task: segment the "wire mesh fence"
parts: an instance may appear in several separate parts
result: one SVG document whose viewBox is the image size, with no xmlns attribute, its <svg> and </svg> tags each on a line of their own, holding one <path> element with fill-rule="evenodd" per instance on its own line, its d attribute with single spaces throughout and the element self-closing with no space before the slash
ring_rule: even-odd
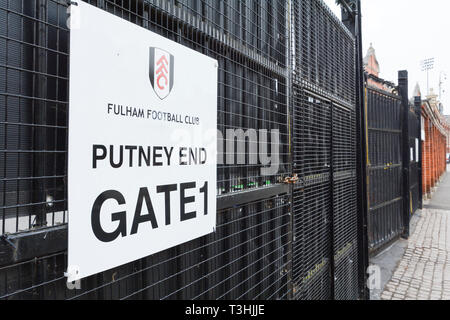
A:
<svg viewBox="0 0 450 320">
<path fill-rule="evenodd" d="M 331 105 L 329 101 L 324 101 L 304 91 L 298 86 L 294 85 L 293 99 L 294 121 L 293 143 L 294 147 L 294 172 L 300 176 L 300 184 L 294 191 L 294 240 L 293 281 L 295 286 L 296 296 L 300 299 L 332 299 L 331 288 L 332 280 L 331 262 L 332 256 L 331 252 L 332 248 L 331 244 L 332 212 L 333 201 L 331 195 L 331 138 L 332 134 L 331 127 Z"/>
<path fill-rule="evenodd" d="M 64 273 L 67 267 L 66 253 L 61 253 L 40 257 L 33 261 L 0 267 L 0 298 L 15 299 L 232 299 L 285 299 L 289 297 L 288 272 L 290 249 L 290 220 L 288 195 L 284 195 L 225 210 L 218 212 L 217 229 L 215 233 L 148 257 L 82 280 L 79 289 L 75 288 L 71 290 L 67 288 Z"/>
<path fill-rule="evenodd" d="M 334 274 L 335 280 L 334 291 L 336 299 L 349 300 L 358 298 L 358 272 L 359 268 L 358 263 L 358 212 L 356 200 L 357 199 L 356 160 L 356 135 L 355 131 L 356 125 L 356 117 L 354 108 L 350 109 L 337 105 L 333 105 L 333 115 L 332 119 L 333 127 L 332 151 L 333 157 L 333 222 Z"/>
<path fill-rule="evenodd" d="M 410 104 L 405 108 L 402 98 L 399 94 L 379 89 L 369 86 L 366 90 L 366 100 L 368 111 L 368 122 L 369 140 L 368 144 L 369 160 L 369 203 L 370 207 L 368 221 L 369 248 L 373 253 L 385 246 L 401 235 L 407 226 L 404 215 L 405 210 L 408 215 L 413 215 L 420 206 L 421 193 L 420 186 L 421 173 L 419 169 L 421 165 L 420 146 L 420 117 Z M 406 200 L 404 186 L 405 172 L 409 175 L 409 200 Z M 405 171 L 404 154 L 405 147 L 409 161 L 409 170 Z M 402 118 L 405 111 L 408 111 L 408 123 L 404 123 Z M 404 131 L 407 126 L 409 136 L 405 142 Z"/>
<path fill-rule="evenodd" d="M 356 82 L 355 78 L 356 48 L 355 38 L 331 12 L 322 1 L 296 1 L 293 5 L 292 21 L 294 26 L 292 47 L 293 73 L 293 172 L 299 175 L 300 182 L 294 189 L 294 206 L 293 279 L 296 296 L 301 299 L 357 299 L 359 295 L 358 290 L 358 248 L 356 170 L 356 121 L 355 104 Z"/>
<path fill-rule="evenodd" d="M 387 243 L 401 234 L 403 227 L 402 212 L 403 208 L 402 141 L 402 110 L 401 97 L 396 95 L 373 88 L 367 88 L 368 127 L 369 151 L 369 203 L 370 207 L 368 220 L 369 226 L 369 248 L 373 250 Z"/>
<path fill-rule="evenodd" d="M 49 1 L 45 11 L 38 9 L 43 6 L 43 2 L 29 1 L 1 1 L 0 6 L 0 75 L 4 80 L 0 89 L 0 158 L 1 167 L 0 202 L 1 234 L 26 230 L 51 224 L 64 223 L 66 219 L 65 206 L 65 180 L 67 117 L 68 63 L 67 30 L 65 30 L 65 11 L 59 9 L 60 5 Z"/>
<path fill-rule="evenodd" d="M 47 0 L 39 1 L 5 1 L 1 2 L 2 29 L 1 34 L 2 47 L 6 52 L 2 55 L 1 70 L 5 80 L 2 92 L 1 146 L 2 168 L 1 200 L 2 234 L 21 231 L 66 222 L 66 184 L 68 81 L 69 46 L 68 39 L 66 1 Z M 287 46 L 285 21 L 286 9 L 285 1 L 231 3 L 212 1 L 93 1 L 89 2 L 112 13 L 217 59 L 219 63 L 218 128 L 224 137 L 223 145 L 228 144 L 226 132 L 233 129 L 280 130 L 280 172 L 271 176 L 261 176 L 261 164 L 238 164 L 235 158 L 218 166 L 218 195 L 275 184 L 290 170 L 288 144 L 287 111 L 287 88 L 285 72 Z M 254 29 L 256 33 L 242 35 L 238 42 L 225 46 L 224 42 L 217 39 L 237 37 L 230 31 L 237 25 L 244 30 L 247 25 Z M 238 154 L 225 150 L 221 158 L 227 159 Z M 190 25 L 177 18 L 181 13 L 190 21 Z M 202 24 L 200 29 L 193 27 Z M 208 29 L 207 34 L 201 29 Z"/>
<path fill-rule="evenodd" d="M 321 0 L 294 1 L 292 20 L 294 27 L 292 42 L 292 58 L 294 79 L 302 81 L 305 86 L 317 93 L 331 97 L 336 101 L 346 105 L 355 101 L 355 42 L 352 34 Z"/>
<path fill-rule="evenodd" d="M 217 192 L 219 199 L 252 191 L 260 194 L 258 200 L 248 200 L 219 209 L 216 233 L 82 280 L 80 289 L 68 290 L 64 275 L 67 265 L 66 251 L 57 249 L 42 255 L 10 261 L 0 255 L 0 299 L 333 299 L 354 299 L 359 298 L 357 246 L 355 94 L 355 38 L 321 0 L 264 0 L 88 0 L 90 4 L 218 60 L 219 64 L 218 103 L 218 129 L 222 134 L 224 147 L 232 140 L 233 150 L 224 149 L 219 156 Z M 0 202 L 1 246 L 12 246 L 7 237 L 38 230 L 49 230 L 67 223 L 67 163 L 69 32 L 67 25 L 67 0 L 0 0 Z M 244 163 L 238 162 L 237 143 L 247 143 L 225 133 L 230 129 L 279 130 L 279 172 L 267 175 L 262 173 L 263 165 L 250 163 L 251 151 L 245 147 Z M 300 180 L 292 190 L 280 188 L 268 195 L 262 190 L 271 190 L 295 172 Z M 50 245 L 41 239 L 41 246 Z"/>
</svg>

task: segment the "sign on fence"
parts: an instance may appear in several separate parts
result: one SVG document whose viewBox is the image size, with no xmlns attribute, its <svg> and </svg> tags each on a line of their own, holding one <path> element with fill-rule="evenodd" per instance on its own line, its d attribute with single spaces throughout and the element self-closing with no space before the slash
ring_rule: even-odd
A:
<svg viewBox="0 0 450 320">
<path fill-rule="evenodd" d="M 69 233 L 68 254 L 68 281 L 74 281 L 155 253 L 213 232 L 216 222 L 217 79 L 218 71 L 217 61 L 78 0 L 78 9 L 72 12 L 71 20 L 78 23 L 70 32 L 70 90 L 68 186 Z"/>
</svg>

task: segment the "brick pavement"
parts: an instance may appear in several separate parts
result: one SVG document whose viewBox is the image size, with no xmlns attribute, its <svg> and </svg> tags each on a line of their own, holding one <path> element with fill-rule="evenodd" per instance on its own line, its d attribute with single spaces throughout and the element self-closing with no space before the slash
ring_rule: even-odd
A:
<svg viewBox="0 0 450 320">
<path fill-rule="evenodd" d="M 406 250 L 390 281 L 387 283 L 381 296 L 381 300 L 450 300 L 450 210 L 429 209 L 423 209 L 422 214 L 413 233 L 410 237 Z"/>
</svg>

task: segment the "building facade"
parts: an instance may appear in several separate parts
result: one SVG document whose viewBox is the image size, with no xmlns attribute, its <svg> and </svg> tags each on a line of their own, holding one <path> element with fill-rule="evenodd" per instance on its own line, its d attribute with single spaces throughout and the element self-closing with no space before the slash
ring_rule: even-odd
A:
<svg viewBox="0 0 450 320">
<path fill-rule="evenodd" d="M 445 152 L 450 153 L 450 115 L 446 115 L 445 118 L 446 122 L 447 134 L 447 151 Z M 447 157 L 448 159 L 448 156 Z"/>
<path fill-rule="evenodd" d="M 431 89 L 430 93 L 422 103 L 422 172 L 423 192 L 425 196 L 429 196 L 433 190 L 434 187 L 446 170 L 446 152 L 448 152 L 449 126 L 445 117 L 444 117 L 439 109 L 440 104 L 438 100 L 438 96 Z"/>
<path fill-rule="evenodd" d="M 388 92 L 392 93 L 396 85 L 391 82 L 384 80 L 379 77 L 380 71 L 380 66 L 378 61 L 376 57 L 375 49 L 371 44 L 363 61 L 365 71 L 367 75 L 367 85 L 374 88 Z"/>
</svg>

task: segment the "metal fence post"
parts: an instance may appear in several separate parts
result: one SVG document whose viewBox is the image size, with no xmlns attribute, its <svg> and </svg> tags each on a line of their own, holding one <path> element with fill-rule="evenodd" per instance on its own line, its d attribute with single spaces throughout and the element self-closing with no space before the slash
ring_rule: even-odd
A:
<svg viewBox="0 0 450 320">
<path fill-rule="evenodd" d="M 359 99 L 357 100 L 359 111 L 357 114 L 357 121 L 360 132 L 357 140 L 360 144 L 361 148 L 358 160 L 361 162 L 357 167 L 361 169 L 361 173 L 358 185 L 360 189 L 359 193 L 361 196 L 360 213 L 358 216 L 359 239 L 358 239 L 360 250 L 359 258 L 360 262 L 360 297 L 363 299 L 370 299 L 370 294 L 366 285 L 367 275 L 367 269 L 369 264 L 367 222 L 368 212 L 368 188 L 367 183 L 368 179 L 367 172 L 367 126 L 367 116 L 365 106 L 364 81 L 363 59 L 362 42 L 362 22 L 361 1 L 357 0 L 356 5 L 357 15 L 356 19 L 357 23 L 356 29 L 357 49 L 357 70 L 358 76 L 356 77 L 357 85 L 357 89 L 359 92 Z"/>
<path fill-rule="evenodd" d="M 292 50 L 293 33 L 292 32 L 292 0 L 289 0 L 286 10 L 287 25 L 285 38 L 289 39 L 286 52 L 287 80 L 287 123 L 289 135 L 289 155 L 290 171 L 289 175 L 293 177 L 293 163 L 294 165 L 293 155 L 291 147 L 293 144 L 293 137 L 291 133 L 293 129 L 294 114 L 293 109 L 293 80 L 292 82 L 293 64 L 294 59 L 291 54 Z M 294 240 L 294 186 L 290 184 L 289 191 L 289 199 L 290 203 L 289 208 L 289 231 L 290 229 L 289 243 L 288 284 L 288 300 L 294 300 L 293 264 L 293 252 L 294 248 L 293 244 Z"/>
<path fill-rule="evenodd" d="M 360 299 L 369 299 L 369 293 L 366 286 L 367 273 L 366 272 L 369 264 L 368 255 L 367 220 L 368 209 L 367 180 L 367 157 L 366 120 L 364 86 L 364 78 L 362 44 L 361 0 L 351 0 L 350 3 L 353 13 L 348 12 L 348 5 L 345 6 L 346 2 L 342 1 L 343 6 L 342 13 L 342 21 L 356 38 L 356 78 L 356 134 L 357 168 L 356 172 L 357 176 L 357 196 L 358 200 L 357 204 L 358 210 L 358 242 L 359 252 L 358 256 L 359 274 L 359 283 Z"/>
<path fill-rule="evenodd" d="M 402 100 L 402 109 L 403 113 L 402 118 L 402 159 L 403 187 L 403 232 L 402 237 L 408 240 L 410 231 L 409 227 L 410 217 L 410 157 L 409 134 L 409 111 L 408 88 L 408 73 L 406 70 L 398 71 L 398 78 L 399 90 Z"/>
<path fill-rule="evenodd" d="M 35 210 L 36 217 L 35 226 L 44 226 L 47 224 L 46 219 L 46 207 L 44 203 L 46 202 L 46 181 L 40 177 L 45 176 L 46 155 L 44 151 L 46 148 L 46 134 L 47 130 L 44 128 L 33 128 L 34 132 L 33 174 L 36 178 L 33 182 L 33 191 L 34 203 L 36 203 Z M 35 22 L 36 26 L 36 40 L 38 47 L 35 54 L 35 70 L 41 73 L 34 76 L 35 95 L 41 99 L 45 98 L 47 90 L 47 79 L 46 75 L 47 69 L 46 48 L 47 43 L 46 36 L 47 38 L 46 26 L 44 22 L 47 18 L 47 5 L 45 0 L 40 0 L 36 3 L 39 22 Z M 34 102 L 33 114 L 34 124 L 41 125 L 46 125 L 46 111 L 47 105 L 46 101 L 40 100 Z"/>
<path fill-rule="evenodd" d="M 423 186 L 422 173 L 423 175 L 422 168 L 423 161 L 422 148 L 422 139 L 421 134 L 422 130 L 421 111 L 421 96 L 416 96 L 414 101 L 415 111 L 417 116 L 418 122 L 418 136 L 419 142 L 418 146 L 419 152 L 418 150 L 419 155 L 418 164 L 418 173 L 419 199 L 419 208 L 423 210 Z"/>
</svg>

